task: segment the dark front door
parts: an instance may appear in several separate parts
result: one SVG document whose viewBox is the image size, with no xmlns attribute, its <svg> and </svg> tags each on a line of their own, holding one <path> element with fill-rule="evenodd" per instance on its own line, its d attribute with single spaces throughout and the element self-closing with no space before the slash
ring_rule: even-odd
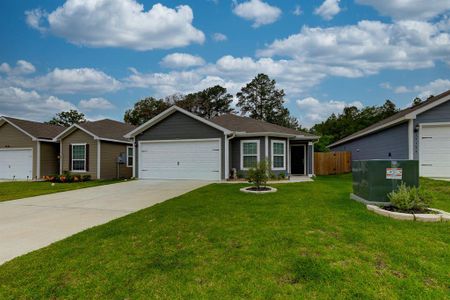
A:
<svg viewBox="0 0 450 300">
<path fill-rule="evenodd" d="M 290 154 L 291 160 L 291 174 L 305 174 L 305 147 L 302 145 L 294 146 L 293 144 L 291 147 L 291 156 Z"/>
</svg>

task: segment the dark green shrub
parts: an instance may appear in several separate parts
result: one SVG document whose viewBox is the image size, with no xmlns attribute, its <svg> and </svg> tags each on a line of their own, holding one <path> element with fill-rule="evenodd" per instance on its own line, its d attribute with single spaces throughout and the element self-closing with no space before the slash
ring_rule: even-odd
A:
<svg viewBox="0 0 450 300">
<path fill-rule="evenodd" d="M 282 172 L 283 173 L 279 173 L 278 175 L 278 179 L 281 180 L 285 180 L 286 178 L 286 174 Z"/>
<path fill-rule="evenodd" d="M 246 178 L 245 177 L 245 173 L 243 171 L 239 170 L 236 175 L 238 179 Z"/>
<path fill-rule="evenodd" d="M 91 179 L 91 175 L 87 174 L 86 174 L 82 176 L 82 181 L 90 181 Z"/>
<path fill-rule="evenodd" d="M 277 180 L 277 177 L 275 173 L 271 172 L 270 171 L 269 176 L 270 180 Z"/>
<path fill-rule="evenodd" d="M 254 184 L 257 189 L 261 189 L 261 187 L 266 185 L 268 179 L 268 175 L 269 167 L 267 161 L 263 160 L 258 163 L 256 167 L 254 168 L 249 169 L 247 173 L 247 178 L 248 182 Z"/>
</svg>

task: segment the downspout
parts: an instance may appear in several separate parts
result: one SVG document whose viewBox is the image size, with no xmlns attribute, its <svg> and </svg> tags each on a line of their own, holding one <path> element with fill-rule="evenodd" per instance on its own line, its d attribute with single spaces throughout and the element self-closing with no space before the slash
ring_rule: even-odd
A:
<svg viewBox="0 0 450 300">
<path fill-rule="evenodd" d="M 227 134 L 224 134 L 225 138 L 225 176 L 225 180 L 229 179 L 230 171 L 229 166 L 230 168 L 229 159 L 229 143 L 231 139 L 235 138 L 236 134 L 234 131 L 231 136 L 232 137 L 228 137 Z"/>
</svg>

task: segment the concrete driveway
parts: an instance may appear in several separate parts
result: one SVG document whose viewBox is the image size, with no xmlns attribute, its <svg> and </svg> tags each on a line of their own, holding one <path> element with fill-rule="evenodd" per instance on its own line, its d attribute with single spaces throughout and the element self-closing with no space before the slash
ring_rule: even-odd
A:
<svg viewBox="0 0 450 300">
<path fill-rule="evenodd" d="M 4 202 L 0 202 L 0 264 L 16 257 L 45 246 L 91 227 L 105 223 L 112 220 L 183 194 L 187 192 L 210 183 L 203 181 L 169 181 L 143 180 L 141 181 L 133 181 L 83 189 Z"/>
</svg>

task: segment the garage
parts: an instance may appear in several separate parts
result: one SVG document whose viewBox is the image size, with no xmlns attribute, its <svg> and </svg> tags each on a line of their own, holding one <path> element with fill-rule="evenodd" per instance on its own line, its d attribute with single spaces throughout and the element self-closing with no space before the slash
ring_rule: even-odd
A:
<svg viewBox="0 0 450 300">
<path fill-rule="evenodd" d="M 203 139 L 201 140 L 154 141 L 143 141 L 139 143 L 139 178 L 144 179 L 186 179 L 209 180 L 221 180 L 221 158 L 220 139 Z"/>
<path fill-rule="evenodd" d="M 20 180 L 32 178 L 32 168 L 33 162 L 32 153 L 32 149 L 0 149 L 0 179 L 20 179 Z"/>
<path fill-rule="evenodd" d="M 420 149 L 420 160 L 421 176 L 430 177 L 450 177 L 450 124 L 436 125 L 429 125 L 422 124 L 420 143 L 419 147 Z"/>
</svg>

